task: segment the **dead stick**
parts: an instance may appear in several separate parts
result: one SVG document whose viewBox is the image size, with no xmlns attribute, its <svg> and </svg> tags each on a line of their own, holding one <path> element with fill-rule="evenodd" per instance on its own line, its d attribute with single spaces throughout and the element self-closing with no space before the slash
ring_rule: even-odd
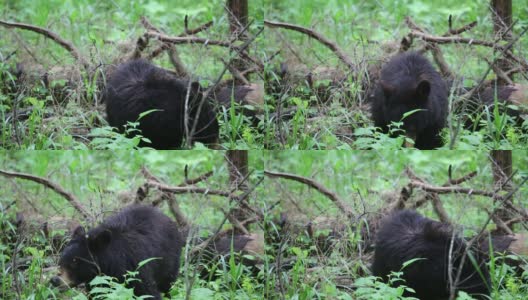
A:
<svg viewBox="0 0 528 300">
<path fill-rule="evenodd" d="M 475 171 L 472 172 L 460 178 L 456 179 L 450 179 L 448 183 L 447 183 L 442 186 L 457 185 L 458 185 L 473 178 L 477 175 L 477 172 Z"/>
<path fill-rule="evenodd" d="M 280 22 L 277 22 L 266 20 L 265 19 L 264 24 L 265 25 L 272 28 L 276 27 L 288 29 L 300 32 L 306 34 L 311 37 L 317 40 L 326 46 L 336 54 L 350 69 L 355 70 L 354 65 L 351 59 L 347 56 L 343 50 L 339 48 L 336 44 L 328 39 L 317 32 L 308 28 L 292 24 Z"/>
<path fill-rule="evenodd" d="M 45 178 L 23 173 L 12 172 L 0 170 L 0 174 L 7 177 L 11 177 L 24 179 L 39 183 L 51 189 L 63 197 L 69 202 L 70 202 L 75 209 L 80 212 L 85 219 L 89 219 L 91 217 L 87 210 L 86 210 L 75 196 L 65 190 L 59 185 Z"/>
<path fill-rule="evenodd" d="M 190 179 L 186 179 L 184 183 L 180 184 L 179 186 L 189 185 L 193 185 L 205 180 L 212 176 L 215 173 L 212 171 L 210 171 L 206 173 L 199 176 L 200 177 Z"/>
<path fill-rule="evenodd" d="M 47 29 L 32 25 L 28 24 L 20 23 L 8 22 L 0 20 L 0 24 L 9 28 L 17 28 L 32 31 L 43 35 L 51 39 L 56 42 L 68 51 L 79 63 L 83 65 L 85 69 L 88 69 L 88 64 L 85 59 L 81 56 L 80 52 L 73 45 L 73 44 L 67 41 L 62 38 L 57 34 Z"/>
<path fill-rule="evenodd" d="M 353 217 L 352 209 L 348 207 L 344 201 L 335 193 L 329 190 L 325 187 L 319 183 L 312 179 L 293 174 L 276 172 L 269 171 L 265 170 L 264 173 L 266 176 L 273 177 L 277 177 L 284 178 L 300 182 L 305 184 L 315 189 L 327 197 L 336 204 L 339 209 L 349 217 Z"/>
<path fill-rule="evenodd" d="M 187 28 L 185 29 L 185 33 L 180 34 L 179 36 L 195 35 L 196 34 L 207 29 L 213 25 L 213 21 L 210 21 L 198 27 L 193 29 L 189 29 Z"/>
<path fill-rule="evenodd" d="M 457 35 L 458 35 L 466 31 L 468 31 L 475 27 L 478 23 L 477 21 L 474 21 L 460 28 L 456 29 L 449 29 L 448 33 L 447 33 L 442 36 Z"/>
</svg>

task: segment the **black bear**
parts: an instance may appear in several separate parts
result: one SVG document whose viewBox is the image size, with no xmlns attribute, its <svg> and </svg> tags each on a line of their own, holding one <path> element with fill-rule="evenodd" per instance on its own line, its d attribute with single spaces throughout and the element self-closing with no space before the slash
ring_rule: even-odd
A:
<svg viewBox="0 0 528 300">
<path fill-rule="evenodd" d="M 139 128 L 143 136 L 149 139 L 151 143 L 140 142 L 140 146 L 148 146 L 158 149 L 172 149 L 182 147 L 184 138 L 188 137 L 187 144 L 198 142 L 210 145 L 217 143 L 219 134 L 219 127 L 216 117 L 216 112 L 209 97 L 205 100 L 199 84 L 194 82 L 188 87 L 188 81 L 178 79 L 175 74 L 155 66 L 147 61 L 139 59 L 120 64 L 110 75 L 103 96 L 103 100 L 106 104 L 107 119 L 110 125 L 124 133 L 124 127 L 129 122 L 139 121 Z M 139 115 L 148 111 L 150 112 L 141 118 Z M 188 104 L 186 110 L 186 99 L 188 99 Z"/>
<path fill-rule="evenodd" d="M 375 89 L 371 111 L 375 126 L 380 128 L 387 134 L 390 123 L 403 121 L 403 128 L 408 136 L 415 141 L 414 146 L 419 149 L 433 149 L 442 146 L 442 139 L 439 133 L 446 125 L 448 105 L 448 92 L 445 82 L 427 59 L 417 52 L 407 52 L 394 57 L 382 68 L 380 78 Z M 406 117 L 403 115 L 414 110 L 419 110 Z"/>
<path fill-rule="evenodd" d="M 71 287 L 84 283 L 89 283 L 95 276 L 102 274 L 114 277 L 121 281 L 127 271 L 136 271 L 139 263 L 150 258 L 155 258 L 139 268 L 138 281 L 134 281 L 130 284 L 136 295 L 152 295 L 156 299 L 161 299 L 161 293 L 169 290 L 171 285 L 175 280 L 179 271 L 181 250 L 184 243 L 176 223 L 157 209 L 150 206 L 134 205 L 128 207 L 104 220 L 100 225 L 86 232 L 82 226 L 76 228 L 69 243 L 62 252 L 59 262 L 61 274 L 51 279 L 53 285 L 60 286 L 66 284 Z"/>
<path fill-rule="evenodd" d="M 460 268 L 461 274 L 456 286 L 456 291 L 464 291 L 477 297 L 482 297 L 489 294 L 490 280 L 485 262 L 486 258 L 480 251 L 468 251 L 464 263 L 460 266 L 462 257 L 467 248 L 465 240 L 457 235 L 450 225 L 426 218 L 414 211 L 404 210 L 393 214 L 384 219 L 376 235 L 374 259 L 372 266 L 373 275 L 386 279 L 391 272 L 403 271 L 404 284 L 414 290 L 416 294 L 408 295 L 424 299 L 447 299 L 450 293 L 448 272 L 451 272 L 454 281 Z M 419 259 L 404 268 L 403 264 L 413 259 Z M 476 266 L 471 262 L 470 255 L 474 258 L 478 266 Z M 451 253 L 452 268 L 449 268 L 449 259 Z"/>
</svg>

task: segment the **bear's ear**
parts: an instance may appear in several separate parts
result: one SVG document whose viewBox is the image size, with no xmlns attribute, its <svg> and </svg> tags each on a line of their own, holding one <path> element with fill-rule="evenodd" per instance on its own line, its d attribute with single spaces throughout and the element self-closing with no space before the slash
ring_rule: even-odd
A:
<svg viewBox="0 0 528 300">
<path fill-rule="evenodd" d="M 86 234 L 85 228 L 81 226 L 77 226 L 73 231 L 72 236 L 71 234 L 72 239 L 84 239 Z"/>
<path fill-rule="evenodd" d="M 430 82 L 426 80 L 421 80 L 423 81 L 420 81 L 416 88 L 416 95 L 418 99 L 418 101 L 423 102 L 425 102 L 428 98 L 430 93 L 431 85 L 430 87 Z"/>
<path fill-rule="evenodd" d="M 110 243 L 112 236 L 112 234 L 110 230 L 103 228 L 99 229 L 95 229 L 90 232 L 87 237 L 88 239 L 88 245 L 90 249 L 90 250 L 97 251 L 103 249 Z"/>
</svg>

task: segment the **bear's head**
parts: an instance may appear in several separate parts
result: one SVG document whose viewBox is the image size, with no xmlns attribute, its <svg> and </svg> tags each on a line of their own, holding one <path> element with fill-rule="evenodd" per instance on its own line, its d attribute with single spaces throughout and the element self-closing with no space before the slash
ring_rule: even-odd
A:
<svg viewBox="0 0 528 300">
<path fill-rule="evenodd" d="M 106 247 L 111 242 L 111 231 L 101 228 L 96 228 L 87 234 L 85 230 L 82 226 L 78 226 L 74 231 L 70 241 L 61 254 L 59 265 L 60 268 L 59 275 L 52 278 L 51 283 L 55 286 L 62 288 L 67 287 L 74 287 L 80 284 L 89 282 L 101 272 L 98 257 L 98 253 Z"/>
</svg>

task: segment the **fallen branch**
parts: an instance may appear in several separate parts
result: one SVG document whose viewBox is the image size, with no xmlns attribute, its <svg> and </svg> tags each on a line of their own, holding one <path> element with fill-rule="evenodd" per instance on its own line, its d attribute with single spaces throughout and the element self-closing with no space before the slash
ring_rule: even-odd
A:
<svg viewBox="0 0 528 300">
<path fill-rule="evenodd" d="M 476 195 L 487 196 L 485 197 L 495 198 L 500 197 L 493 192 L 491 192 L 469 188 L 454 186 L 434 186 L 421 182 L 413 180 L 409 183 L 414 187 L 419 188 L 425 191 L 430 192 L 441 194 L 454 193 L 459 194 Z"/>
<path fill-rule="evenodd" d="M 167 192 L 177 194 L 193 193 L 197 194 L 210 195 L 216 195 L 226 197 L 232 197 L 231 193 L 225 191 L 209 189 L 210 188 L 204 188 L 192 186 L 171 186 L 154 181 L 151 180 L 146 183 L 147 186 L 156 188 L 163 192 Z"/>
<path fill-rule="evenodd" d="M 47 29 L 32 25 L 23 23 L 8 22 L 0 20 L 0 25 L 10 28 L 17 28 L 32 31 L 43 35 L 51 39 L 67 50 L 86 70 L 89 68 L 89 64 L 80 53 L 76 47 L 71 43 L 62 38 L 57 34 Z"/>
<path fill-rule="evenodd" d="M 186 36 L 180 37 L 181 36 L 173 37 L 153 31 L 148 31 L 145 35 L 151 38 L 155 38 L 163 42 L 175 44 L 195 44 L 214 45 L 231 48 L 237 48 L 232 43 L 223 41 L 213 40 L 209 40 L 211 39 L 190 36 Z"/>
<path fill-rule="evenodd" d="M 448 44 L 453 43 L 460 44 L 479 45 L 492 48 L 502 49 L 502 46 L 498 45 L 493 42 L 486 41 L 469 38 L 450 36 L 435 36 L 422 32 L 416 30 L 412 30 L 409 34 L 415 38 L 419 38 L 425 41 L 440 44 Z"/>
<path fill-rule="evenodd" d="M 59 185 L 45 178 L 23 173 L 12 172 L 0 170 L 0 175 L 12 178 L 12 177 L 17 178 L 28 180 L 41 184 L 51 189 L 66 199 L 85 219 L 89 219 L 91 216 L 76 197 L 72 194 L 64 189 Z"/>
<path fill-rule="evenodd" d="M 275 172 L 265 170 L 264 175 L 271 177 L 278 177 L 292 180 L 300 182 L 305 184 L 315 189 L 327 197 L 333 202 L 334 202 L 339 209 L 349 218 L 353 218 L 354 216 L 352 209 L 335 193 L 329 190 L 321 184 L 312 179 L 297 175 L 294 174 Z"/>
<path fill-rule="evenodd" d="M 276 22 L 267 20 L 264 20 L 264 25 L 272 28 L 276 27 L 288 29 L 303 33 L 315 39 L 320 42 L 334 52 L 338 57 L 341 60 L 352 70 L 355 70 L 355 67 L 351 59 L 346 55 L 344 51 L 337 46 L 337 44 L 331 41 L 317 32 L 311 29 L 304 27 L 292 24 L 280 22 Z"/>
</svg>

